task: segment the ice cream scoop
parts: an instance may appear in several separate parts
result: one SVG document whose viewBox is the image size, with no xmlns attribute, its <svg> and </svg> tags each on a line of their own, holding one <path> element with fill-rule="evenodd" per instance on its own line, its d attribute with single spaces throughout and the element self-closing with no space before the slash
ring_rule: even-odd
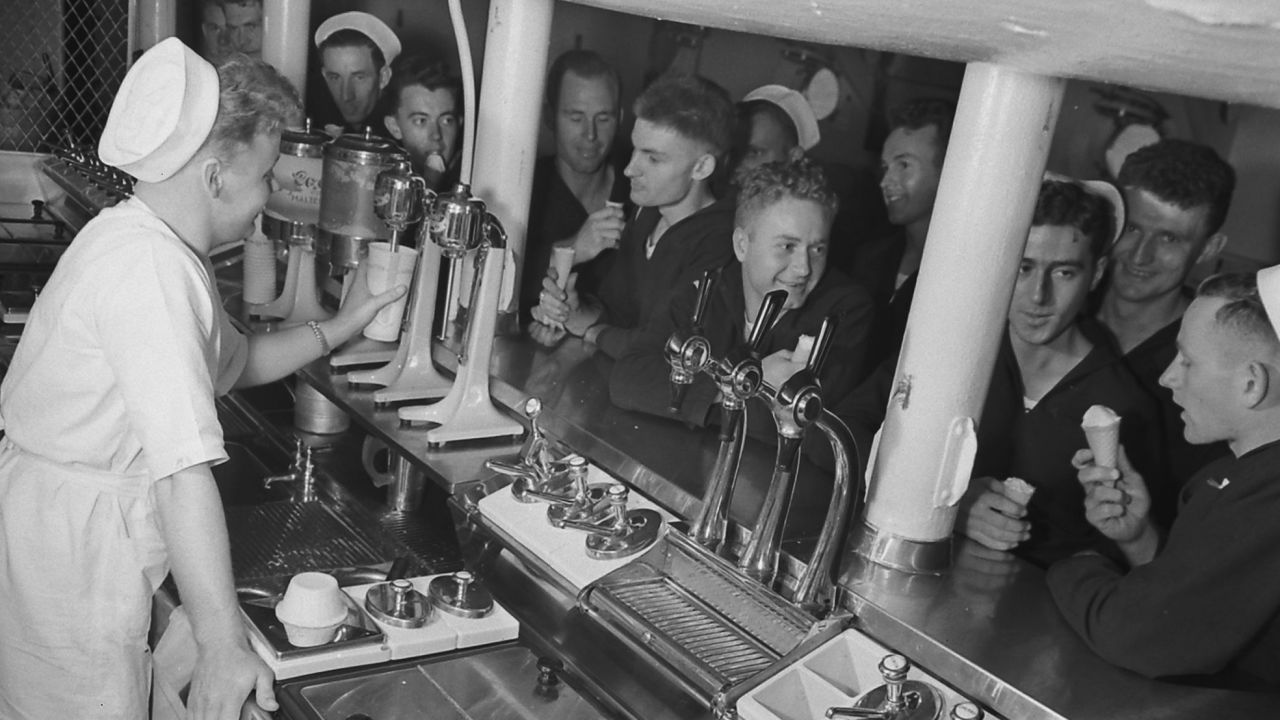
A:
<svg viewBox="0 0 1280 720">
<path fill-rule="evenodd" d="M 1104 405 L 1093 405 L 1085 412 L 1082 422 L 1082 428 L 1097 465 L 1110 468 L 1116 467 L 1118 447 L 1118 435 L 1121 417 L 1116 413 Z"/>
</svg>

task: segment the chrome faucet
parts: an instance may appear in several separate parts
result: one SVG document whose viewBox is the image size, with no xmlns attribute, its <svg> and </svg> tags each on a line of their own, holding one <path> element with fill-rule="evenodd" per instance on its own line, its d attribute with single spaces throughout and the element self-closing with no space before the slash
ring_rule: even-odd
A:
<svg viewBox="0 0 1280 720">
<path fill-rule="evenodd" d="M 564 518 L 554 523 L 556 527 L 579 530 L 588 533 L 586 540 L 586 551 L 589 557 L 597 559 L 615 559 L 630 556 L 645 550 L 657 540 L 662 524 L 662 518 L 656 511 L 648 509 L 626 509 L 630 490 L 620 482 L 608 486 L 605 498 L 607 504 L 605 514 L 599 518 L 570 519 Z"/>
<path fill-rule="evenodd" d="M 494 458 L 485 461 L 485 467 L 490 470 L 516 479 L 511 488 L 516 500 L 529 503 L 539 500 L 568 503 L 572 501 L 572 490 L 557 486 L 557 482 L 565 479 L 570 468 L 569 458 L 555 459 L 552 447 L 552 441 L 545 436 L 538 422 L 542 409 L 540 398 L 530 397 L 525 402 L 524 411 L 530 422 L 530 431 L 525 445 L 520 454 L 519 460 L 514 463 Z"/>
<path fill-rule="evenodd" d="M 666 359 L 670 367 L 671 399 L 668 410 L 674 414 L 679 412 L 685 397 L 697 374 L 705 369 L 711 361 L 711 349 L 709 341 L 703 335 L 703 321 L 717 275 L 712 269 L 703 273 L 699 286 L 699 291 L 691 321 L 691 333 L 687 335 L 677 329 L 668 339 L 664 347 Z"/>
<path fill-rule="evenodd" d="M 857 499 L 852 491 L 852 483 L 857 471 L 856 451 L 851 434 L 841 421 L 824 408 L 818 375 L 829 351 L 836 324 L 835 317 L 827 317 L 821 327 L 806 365 L 776 389 L 766 385 L 762 393 L 769 401 L 771 412 L 778 429 L 778 445 L 773 475 L 748 545 L 737 564 L 741 572 L 769 586 L 776 577 L 784 523 L 790 509 L 804 432 L 810 426 L 817 426 L 831 445 L 835 459 L 835 477 L 832 498 L 814 554 L 798 581 L 793 603 L 809 609 L 816 609 L 820 593 L 830 584 L 831 566 L 848 520 L 850 505 Z"/>
<path fill-rule="evenodd" d="M 314 467 L 312 457 L 312 448 L 304 443 L 301 438 L 295 438 L 295 449 L 294 458 L 288 472 L 283 474 L 265 477 L 263 481 L 264 490 L 269 489 L 272 485 L 282 482 L 300 482 L 302 501 L 307 502 L 316 500 L 314 481 Z"/>
<path fill-rule="evenodd" d="M 786 291 L 776 290 L 765 295 L 750 329 L 746 343 L 735 347 L 722 359 L 708 361 L 702 369 L 715 379 L 721 393 L 721 416 L 718 451 L 699 514 L 688 534 L 701 545 L 715 552 L 720 548 L 726 538 L 730 503 L 737 475 L 745 434 L 745 402 L 760 392 L 763 385 L 763 371 L 759 354 L 764 337 L 776 320 L 787 298 Z"/>
<path fill-rule="evenodd" d="M 825 713 L 826 718 L 848 717 L 881 720 L 931 720 L 940 717 L 945 701 L 937 689 L 921 681 L 907 679 L 912 664 L 905 656 L 894 653 L 885 656 L 877 666 L 885 684 L 863 694 L 849 707 L 829 707 Z M 971 703 L 960 703 L 976 709 Z"/>
</svg>

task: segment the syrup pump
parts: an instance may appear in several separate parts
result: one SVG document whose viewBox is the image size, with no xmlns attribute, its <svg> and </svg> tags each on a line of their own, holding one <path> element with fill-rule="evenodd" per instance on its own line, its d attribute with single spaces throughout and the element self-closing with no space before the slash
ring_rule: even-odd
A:
<svg viewBox="0 0 1280 720">
<path fill-rule="evenodd" d="M 730 502 L 738 471 L 745 434 L 745 402 L 760 392 L 763 383 L 763 373 L 759 353 L 765 336 L 776 320 L 787 298 L 787 291 L 775 290 L 766 294 L 761 303 L 745 344 L 736 347 L 719 360 L 710 360 L 702 368 L 715 379 L 721 394 L 721 418 L 717 456 L 699 514 L 688 533 L 695 541 L 714 552 L 720 548 L 726 537 Z"/>
<path fill-rule="evenodd" d="M 456 269 L 470 250 L 475 249 L 474 273 L 469 306 L 455 380 L 447 395 L 440 401 L 430 405 L 403 407 L 397 412 L 402 423 L 435 423 L 441 425 L 426 432 L 428 446 L 436 446 L 455 441 L 507 436 L 520 437 L 524 426 L 493 406 L 489 390 L 489 370 L 504 268 L 507 240 L 505 230 L 480 199 L 471 196 L 469 184 L 459 182 L 450 195 L 437 198 L 435 211 L 429 220 L 431 241 L 440 246 L 443 256 L 450 259 Z"/>
</svg>

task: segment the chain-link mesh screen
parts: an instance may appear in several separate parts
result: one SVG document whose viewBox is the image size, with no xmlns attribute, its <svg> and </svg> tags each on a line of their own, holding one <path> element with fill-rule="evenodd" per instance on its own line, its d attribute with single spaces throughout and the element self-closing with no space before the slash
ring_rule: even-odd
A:
<svg viewBox="0 0 1280 720">
<path fill-rule="evenodd" d="M 95 144 L 106 118 L 113 97 L 127 70 L 129 0 L 4 0 L 0 2 L 0 150 L 49 151 L 56 145 Z"/>
</svg>

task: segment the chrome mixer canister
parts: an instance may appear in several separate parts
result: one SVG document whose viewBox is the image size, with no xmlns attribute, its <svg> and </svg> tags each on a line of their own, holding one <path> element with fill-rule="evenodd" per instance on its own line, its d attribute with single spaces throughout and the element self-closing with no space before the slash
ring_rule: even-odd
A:
<svg viewBox="0 0 1280 720">
<path fill-rule="evenodd" d="M 375 181 L 374 204 L 375 212 L 391 230 L 390 249 L 392 253 L 397 251 L 401 237 L 406 228 L 422 218 L 424 210 L 424 203 L 431 203 L 434 199 L 434 193 L 427 189 L 424 178 L 411 173 L 407 160 L 381 172 Z"/>
<path fill-rule="evenodd" d="M 392 231 L 375 210 L 375 188 L 379 174 L 408 162 L 408 157 L 389 141 L 374 137 L 367 131 L 364 135 L 349 134 L 341 136 L 327 145 L 324 152 L 318 232 L 320 251 L 328 248 L 332 274 L 342 274 L 357 267 L 367 251 L 368 243 L 375 240 L 388 241 Z"/>
<path fill-rule="evenodd" d="M 276 186 L 269 197 L 264 211 L 262 227 L 264 235 L 278 242 L 294 242 L 313 240 L 319 222 L 324 149 L 330 139 L 329 135 L 311 130 L 310 119 L 302 130 L 286 130 L 281 133 L 280 154 L 273 171 Z"/>
</svg>

